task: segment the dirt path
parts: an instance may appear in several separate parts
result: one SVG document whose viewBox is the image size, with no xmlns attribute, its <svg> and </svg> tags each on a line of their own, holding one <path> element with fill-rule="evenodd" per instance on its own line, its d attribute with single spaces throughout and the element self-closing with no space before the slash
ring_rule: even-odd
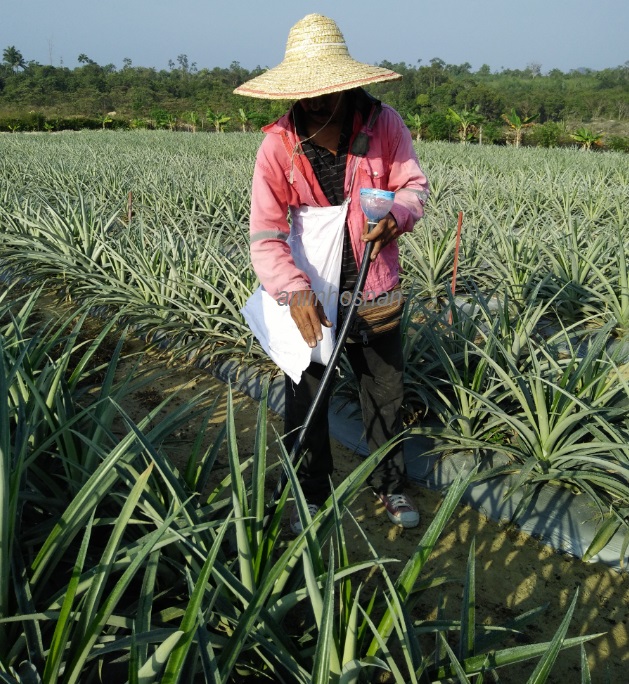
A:
<svg viewBox="0 0 629 684">
<path fill-rule="evenodd" d="M 468 506 L 460 505 L 451 519 L 428 564 L 428 574 L 464 578 L 471 540 L 476 542 L 476 581 L 478 622 L 500 624 L 546 602 L 550 606 L 540 619 L 527 629 L 521 643 L 545 641 L 551 639 L 578 587 L 580 594 L 568 636 L 602 632 L 606 634 L 585 646 L 594 682 L 626 682 L 629 663 L 628 633 L 629 629 L 629 575 L 618 573 L 601 564 L 587 564 L 568 556 L 558 554 L 516 530 L 510 530 L 490 520 Z M 351 510 L 380 555 L 399 558 L 401 568 L 439 508 L 441 497 L 439 493 L 411 485 L 411 493 L 419 506 L 421 515 L 420 528 L 413 530 L 403 530 L 391 525 L 369 491 L 362 492 Z M 221 397 L 207 439 L 213 439 L 212 428 L 218 431 L 224 420 L 227 389 L 223 383 L 195 369 L 180 367 L 128 400 L 126 406 L 132 416 L 142 417 L 164 397 L 177 390 L 179 394 L 174 403 L 180 404 L 203 389 L 209 389 L 212 398 Z M 236 419 L 240 456 L 252 453 L 258 404 L 247 396 L 233 392 L 238 411 Z M 463 584 L 456 583 L 426 593 L 418 609 L 418 617 L 435 618 L 441 591 L 446 618 L 458 618 Z M 556 682 L 580 681 L 579 649 L 571 649 L 561 654 L 550 680 Z M 174 461 L 184 463 L 190 446 L 196 434 L 195 425 L 190 425 L 168 448 Z M 335 442 L 336 477 L 338 482 L 357 465 L 359 457 Z M 500 672 L 501 681 L 517 684 L 525 682 L 535 662 Z M 214 470 L 216 481 L 227 473 L 227 463 L 223 454 Z M 282 422 L 277 415 L 269 412 L 269 435 L 273 425 L 281 434 Z M 149 363 L 164 367 L 164 360 L 155 359 Z"/>
</svg>

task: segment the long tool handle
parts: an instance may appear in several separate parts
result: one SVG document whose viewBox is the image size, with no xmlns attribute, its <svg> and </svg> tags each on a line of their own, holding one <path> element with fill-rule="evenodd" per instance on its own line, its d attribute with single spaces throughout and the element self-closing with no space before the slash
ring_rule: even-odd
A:
<svg viewBox="0 0 629 684">
<path fill-rule="evenodd" d="M 289 455 L 291 465 L 295 463 L 303 447 L 309 432 L 313 418 L 321 407 L 322 402 L 325 398 L 329 386 L 349 332 L 350 327 L 354 319 L 360 295 L 363 290 L 369 268 L 374 241 L 366 242 L 365 250 L 359 270 L 355 287 L 352 294 L 351 306 L 338 333 L 333 350 L 318 387 L 317 391 Z M 263 526 L 266 530 L 288 478 L 284 469 L 274 491 L 264 519 Z"/>
</svg>

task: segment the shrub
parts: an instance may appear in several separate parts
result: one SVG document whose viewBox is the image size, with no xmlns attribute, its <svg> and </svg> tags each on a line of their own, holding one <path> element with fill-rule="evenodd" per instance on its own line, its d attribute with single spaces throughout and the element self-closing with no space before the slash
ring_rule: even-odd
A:
<svg viewBox="0 0 629 684">
<path fill-rule="evenodd" d="M 18 130 L 23 130 L 21 126 L 21 119 L 18 117 L 8 117 L 0 119 L 0 131 L 7 132 L 14 132 Z"/>
<path fill-rule="evenodd" d="M 560 123 L 553 121 L 548 121 L 533 128 L 529 135 L 529 140 L 533 145 L 548 148 L 557 147 L 566 143 L 564 127 Z"/>
<path fill-rule="evenodd" d="M 427 117 L 426 124 L 426 131 L 425 138 L 432 141 L 443 140 L 452 140 L 456 139 L 456 126 L 447 117 L 444 113 L 435 112 Z"/>
<path fill-rule="evenodd" d="M 56 130 L 73 130 L 75 131 L 84 129 L 93 130 L 102 128 L 102 122 L 94 118 L 83 116 L 77 116 L 73 117 L 61 117 L 56 120 Z"/>
<path fill-rule="evenodd" d="M 613 151 L 624 152 L 629 152 L 629 137 L 616 135 L 615 136 L 611 136 L 606 140 L 605 148 Z"/>
<path fill-rule="evenodd" d="M 490 144 L 505 145 L 505 132 L 503 126 L 494 122 L 487 122 L 482 125 L 482 135 L 483 133 L 482 142 L 485 144 Z"/>
</svg>

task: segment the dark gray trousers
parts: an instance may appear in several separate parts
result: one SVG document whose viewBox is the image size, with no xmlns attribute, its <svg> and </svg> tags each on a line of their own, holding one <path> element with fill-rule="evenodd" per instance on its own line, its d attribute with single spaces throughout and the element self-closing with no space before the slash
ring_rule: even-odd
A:
<svg viewBox="0 0 629 684">
<path fill-rule="evenodd" d="M 358 380 L 363 423 L 368 447 L 372 452 L 402 431 L 401 408 L 403 397 L 403 358 L 400 326 L 388 332 L 373 336 L 366 346 L 361 342 L 351 342 L 346 344 L 347 357 Z M 314 418 L 305 443 L 305 452 L 298 474 L 305 496 L 310 503 L 322 504 L 331 492 L 329 478 L 333 471 L 333 462 L 330 445 L 328 411 L 330 388 L 320 410 Z M 315 395 L 325 368 L 320 364 L 312 362 L 303 374 L 299 384 L 295 384 L 287 375 L 285 381 L 285 445 L 289 452 L 304 421 Z M 405 480 L 405 471 L 402 444 L 393 449 L 373 473 L 369 483 L 378 492 L 391 494 L 403 492 Z"/>
</svg>

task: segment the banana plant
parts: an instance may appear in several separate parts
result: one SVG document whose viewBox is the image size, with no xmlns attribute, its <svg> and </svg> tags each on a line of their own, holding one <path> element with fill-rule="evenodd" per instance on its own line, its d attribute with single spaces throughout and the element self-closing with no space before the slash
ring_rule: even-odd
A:
<svg viewBox="0 0 629 684">
<path fill-rule="evenodd" d="M 196 131 L 200 121 L 199 116 L 196 111 L 191 110 L 184 113 L 183 117 L 186 122 L 190 125 L 191 132 L 196 133 Z"/>
<path fill-rule="evenodd" d="M 251 118 L 249 114 L 242 108 L 238 108 L 238 122 L 240 123 L 242 132 L 247 132 L 251 124 Z"/>
<path fill-rule="evenodd" d="M 221 113 L 213 111 L 211 108 L 206 111 L 206 118 L 214 127 L 215 132 L 219 133 L 224 132 L 224 128 L 225 124 L 231 120 L 231 117 Z"/>
<path fill-rule="evenodd" d="M 463 109 L 458 111 L 448 107 L 447 119 L 457 126 L 460 142 L 464 144 L 468 143 L 476 126 L 482 122 L 484 118 L 480 113 L 480 105 L 476 105 L 472 110 Z"/>
<path fill-rule="evenodd" d="M 581 127 L 574 132 L 570 134 L 571 138 L 581 145 L 581 148 L 586 151 L 590 151 L 593 146 L 601 146 L 604 134 L 600 132 L 596 133 L 586 127 Z"/>
<path fill-rule="evenodd" d="M 539 113 L 531 116 L 520 116 L 513 107 L 508 114 L 503 113 L 501 117 L 507 124 L 513 133 L 514 135 L 514 145 L 517 149 L 520 147 L 523 135 L 525 129 L 534 125 L 535 120 L 539 117 Z"/>
<path fill-rule="evenodd" d="M 406 119 L 406 123 L 410 130 L 415 133 L 415 139 L 418 143 L 422 138 L 422 129 L 425 124 L 425 118 L 421 114 L 415 113 L 408 113 Z"/>
</svg>

